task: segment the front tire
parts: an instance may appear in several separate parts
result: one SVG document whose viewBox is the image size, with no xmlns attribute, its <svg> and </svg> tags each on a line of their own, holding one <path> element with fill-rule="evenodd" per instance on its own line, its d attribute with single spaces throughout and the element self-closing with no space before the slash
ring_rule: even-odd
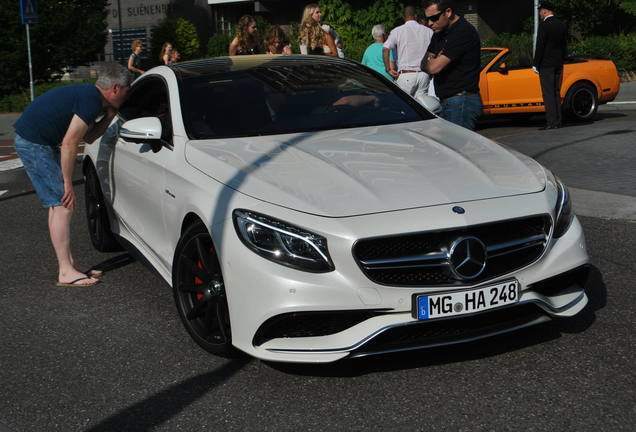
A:
<svg viewBox="0 0 636 432">
<path fill-rule="evenodd" d="M 93 245 L 99 252 L 113 252 L 123 250 L 117 239 L 111 230 L 108 213 L 106 207 L 96 171 L 92 165 L 86 168 L 85 177 L 85 199 L 86 213 L 90 238 Z"/>
<path fill-rule="evenodd" d="M 590 121 L 595 117 L 598 107 L 598 98 L 596 89 L 592 84 L 581 82 L 577 82 L 568 91 L 565 98 L 563 108 L 567 117 L 573 121 L 580 122 Z"/>
<path fill-rule="evenodd" d="M 219 263 L 211 237 L 203 223 L 196 223 L 188 228 L 182 236 L 177 246 L 173 266 L 173 291 L 176 305 L 181 319 L 186 329 L 191 336 L 202 348 L 211 353 L 225 357 L 234 357 L 239 353 L 232 345 L 230 318 L 224 283 Z"/>
</svg>

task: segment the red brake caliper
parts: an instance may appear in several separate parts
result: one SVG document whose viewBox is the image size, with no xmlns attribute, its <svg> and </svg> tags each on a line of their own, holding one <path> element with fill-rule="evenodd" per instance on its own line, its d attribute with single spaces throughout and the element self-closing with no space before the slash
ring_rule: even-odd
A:
<svg viewBox="0 0 636 432">
<path fill-rule="evenodd" d="M 195 277 L 195 285 L 202 285 L 203 283 L 203 281 L 196 276 Z M 203 269 L 203 266 L 201 261 L 199 261 L 197 262 L 197 266 L 199 269 Z M 204 297 L 203 294 L 196 294 L 197 299 L 200 300 Z"/>
</svg>

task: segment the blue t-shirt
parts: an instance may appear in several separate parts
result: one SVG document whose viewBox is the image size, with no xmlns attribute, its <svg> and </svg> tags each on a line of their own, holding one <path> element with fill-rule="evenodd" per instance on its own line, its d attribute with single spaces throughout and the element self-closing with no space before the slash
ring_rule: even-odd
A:
<svg viewBox="0 0 636 432">
<path fill-rule="evenodd" d="M 372 43 L 365 51 L 361 63 L 375 70 L 383 75 L 392 81 L 395 79 L 386 71 L 385 66 L 383 60 L 383 43 Z M 393 51 L 390 51 L 390 60 L 394 61 Z"/>
<path fill-rule="evenodd" d="M 102 112 L 102 99 L 99 90 L 93 84 L 75 84 L 55 88 L 34 99 L 14 125 L 16 133 L 26 140 L 40 144 L 44 144 L 56 147 L 60 145 L 68 129 L 73 115 L 78 115 L 89 127 Z"/>
</svg>

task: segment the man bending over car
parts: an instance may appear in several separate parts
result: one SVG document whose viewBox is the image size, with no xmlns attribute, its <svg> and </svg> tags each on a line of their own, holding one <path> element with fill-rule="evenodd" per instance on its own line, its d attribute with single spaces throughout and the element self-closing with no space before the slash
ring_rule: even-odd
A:
<svg viewBox="0 0 636 432">
<path fill-rule="evenodd" d="M 76 200 L 73 184 L 73 171 L 80 141 L 91 142 L 103 134 L 123 102 L 132 80 L 132 75 L 121 65 L 109 62 L 103 68 L 95 84 L 80 84 L 58 87 L 36 98 L 27 108 L 15 124 L 15 148 L 43 206 L 48 209 L 48 223 L 51 239 L 58 262 L 57 286 L 92 286 L 99 282 L 100 271 L 94 270 L 86 274 L 77 270 L 74 264 L 70 246 L 70 224 Z M 103 112 L 103 118 L 95 122 Z"/>
</svg>

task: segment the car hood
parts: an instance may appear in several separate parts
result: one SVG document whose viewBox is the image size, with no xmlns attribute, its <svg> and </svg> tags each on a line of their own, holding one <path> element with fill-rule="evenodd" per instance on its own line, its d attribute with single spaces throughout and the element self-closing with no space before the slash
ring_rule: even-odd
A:
<svg viewBox="0 0 636 432">
<path fill-rule="evenodd" d="M 418 122 L 316 132 L 257 137 L 191 141 L 186 144 L 185 155 L 189 164 L 218 181 L 244 194 L 281 206 L 313 214 L 334 217 L 358 215 L 531 193 L 543 190 L 545 183 L 545 172 L 537 162 L 477 134 L 439 119 Z"/>
</svg>

